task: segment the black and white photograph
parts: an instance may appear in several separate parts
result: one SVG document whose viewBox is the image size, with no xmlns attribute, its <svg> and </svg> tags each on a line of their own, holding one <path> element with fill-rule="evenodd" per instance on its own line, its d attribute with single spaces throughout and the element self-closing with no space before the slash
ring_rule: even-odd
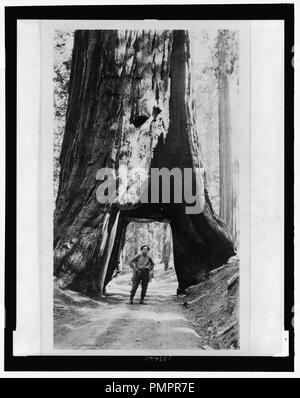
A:
<svg viewBox="0 0 300 398">
<path fill-rule="evenodd" d="M 236 155 L 239 103 L 239 31 L 227 29 L 203 29 L 195 32 L 184 30 L 96 30 L 55 31 L 53 39 L 54 55 L 54 160 L 53 164 L 54 200 L 54 347 L 66 349 L 189 349 L 193 350 L 214 349 L 239 350 L 239 261 L 238 180 L 239 161 Z"/>
<path fill-rule="evenodd" d="M 294 352 L 293 197 L 289 187 L 293 170 L 293 71 L 298 62 L 293 45 L 293 8 L 287 5 L 233 6 L 226 5 L 172 6 L 90 6 L 11 8 L 6 12 L 7 104 L 11 112 L 7 126 L 8 148 L 16 148 L 16 252 L 6 249 L 6 341 L 13 347 L 6 349 L 6 368 L 65 372 L 72 371 L 113 372 L 122 377 L 120 372 L 165 371 L 268 371 L 292 369 Z M 108 390 L 118 392 L 115 385 L 107 385 Z M 16 143 L 10 142 L 16 129 Z"/>
</svg>

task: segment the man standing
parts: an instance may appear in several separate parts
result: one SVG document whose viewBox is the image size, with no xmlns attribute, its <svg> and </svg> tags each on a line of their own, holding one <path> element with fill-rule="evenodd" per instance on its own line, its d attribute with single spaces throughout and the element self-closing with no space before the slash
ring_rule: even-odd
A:
<svg viewBox="0 0 300 398">
<path fill-rule="evenodd" d="M 142 253 L 134 257 L 130 262 L 130 266 L 133 270 L 132 287 L 131 291 L 129 304 L 133 304 L 133 299 L 140 282 L 142 283 L 141 297 L 140 304 L 146 304 L 144 301 L 149 281 L 149 275 L 150 271 L 152 271 L 154 267 L 154 263 L 152 259 L 148 254 L 150 247 L 147 245 L 143 245 L 141 248 Z"/>
</svg>

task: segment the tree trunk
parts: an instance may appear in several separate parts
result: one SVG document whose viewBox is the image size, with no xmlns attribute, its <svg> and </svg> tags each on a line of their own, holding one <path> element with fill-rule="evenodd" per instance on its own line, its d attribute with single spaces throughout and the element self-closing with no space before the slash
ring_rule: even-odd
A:
<svg viewBox="0 0 300 398">
<path fill-rule="evenodd" d="M 231 77 L 234 63 L 230 61 L 230 57 L 228 53 L 228 30 L 220 30 L 217 41 L 218 61 L 218 102 L 219 124 L 219 161 L 220 183 L 220 216 L 226 223 L 234 238 L 236 243 L 238 242 L 238 230 L 237 226 L 238 222 L 237 193 L 237 185 L 238 171 L 237 162 L 234 158 L 233 153 L 233 144 L 232 107 L 232 101 L 231 96 L 235 95 L 232 89 Z"/>
<path fill-rule="evenodd" d="M 170 239 L 169 232 L 168 224 L 165 223 L 163 227 L 163 238 L 162 257 L 162 261 L 164 264 L 164 269 L 166 272 L 169 268 L 170 257 L 171 247 L 171 243 Z"/>
<path fill-rule="evenodd" d="M 218 85 L 219 91 L 219 156 L 220 178 L 220 215 L 225 221 L 230 230 L 233 230 L 232 208 L 233 206 L 233 193 L 232 172 L 231 161 L 232 157 L 231 150 L 231 127 L 230 122 L 229 99 L 229 86 L 227 74 L 220 76 Z"/>
<path fill-rule="evenodd" d="M 139 218 L 161 221 L 169 219 L 172 229 L 175 267 L 180 290 L 199 282 L 206 271 L 221 265 L 234 253 L 233 240 L 225 224 L 213 213 L 202 174 L 195 171 L 202 166 L 197 135 L 195 129 L 193 104 L 192 100 L 188 34 L 184 31 L 99 31 L 76 31 L 75 35 L 66 125 L 60 160 L 61 167 L 59 188 L 54 217 L 54 271 L 60 282 L 61 287 L 68 287 L 93 296 L 100 295 L 111 278 L 123 245 L 126 227 L 130 219 Z M 160 201 L 156 204 L 140 203 L 141 181 L 129 175 L 129 182 L 124 195 L 122 181 L 118 188 L 119 195 L 113 203 L 99 204 L 95 194 L 103 182 L 96 179 L 97 171 L 104 167 L 113 168 L 119 176 L 124 164 L 130 169 L 136 165 L 145 170 L 151 188 L 150 167 L 193 168 L 193 186 L 198 188 L 198 196 L 201 207 L 200 214 L 185 214 L 186 202 L 165 204 Z"/>
</svg>

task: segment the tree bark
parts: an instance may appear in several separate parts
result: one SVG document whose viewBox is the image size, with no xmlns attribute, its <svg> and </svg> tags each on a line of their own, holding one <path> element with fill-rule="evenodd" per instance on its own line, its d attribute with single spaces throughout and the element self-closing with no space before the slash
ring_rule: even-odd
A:
<svg viewBox="0 0 300 398">
<path fill-rule="evenodd" d="M 169 268 L 171 245 L 170 239 L 169 232 L 168 224 L 165 223 L 163 226 L 163 234 L 162 257 L 162 261 L 164 264 L 164 269 L 166 272 Z"/>
<path fill-rule="evenodd" d="M 218 35 L 217 42 L 218 66 L 217 70 L 218 86 L 218 102 L 219 124 L 219 161 L 220 183 L 220 216 L 226 223 L 234 238 L 236 243 L 238 243 L 238 222 L 237 189 L 238 167 L 237 162 L 234 158 L 233 153 L 233 135 L 231 97 L 235 95 L 231 88 L 232 87 L 231 80 L 234 65 L 228 53 L 228 30 L 221 30 Z"/>
<path fill-rule="evenodd" d="M 232 210 L 233 204 L 233 188 L 231 160 L 232 159 L 231 140 L 231 129 L 229 103 L 229 83 L 227 74 L 222 75 L 219 79 L 219 156 L 220 178 L 220 215 L 225 221 L 230 230 L 233 231 L 233 220 L 232 218 L 233 214 Z"/>
<path fill-rule="evenodd" d="M 66 126 L 60 160 L 61 167 L 59 188 L 54 217 L 54 271 L 62 288 L 68 287 L 93 296 L 100 295 L 111 278 L 119 257 L 127 224 L 132 218 L 146 218 L 160 221 L 169 219 L 172 230 L 174 251 L 174 261 L 180 290 L 200 281 L 207 270 L 221 266 L 234 252 L 234 244 L 228 229 L 211 208 L 203 176 L 195 171 L 202 166 L 197 135 L 195 128 L 191 82 L 188 33 L 184 31 L 100 31 L 76 31 L 75 35 Z M 101 204 L 97 201 L 96 192 L 103 182 L 96 179 L 97 171 L 106 166 L 121 174 L 121 164 L 125 164 L 129 169 L 137 164 L 149 175 L 150 167 L 178 167 L 182 170 L 187 167 L 193 169 L 193 185 L 198 187 L 201 214 L 185 214 L 186 203 L 155 204 L 141 203 L 139 194 L 140 182 L 130 175 L 126 195 L 121 195 L 122 184 L 118 187 L 119 196 L 113 203 Z"/>
</svg>

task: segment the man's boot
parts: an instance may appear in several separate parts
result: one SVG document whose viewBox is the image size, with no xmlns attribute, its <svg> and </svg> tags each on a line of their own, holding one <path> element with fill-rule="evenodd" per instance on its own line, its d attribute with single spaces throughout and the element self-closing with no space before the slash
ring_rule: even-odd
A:
<svg viewBox="0 0 300 398">
<path fill-rule="evenodd" d="M 141 298 L 140 303 L 141 304 L 147 305 L 146 304 L 148 303 L 145 303 L 144 298 Z"/>
<path fill-rule="evenodd" d="M 133 304 L 133 297 L 130 297 L 128 304 Z"/>
</svg>

